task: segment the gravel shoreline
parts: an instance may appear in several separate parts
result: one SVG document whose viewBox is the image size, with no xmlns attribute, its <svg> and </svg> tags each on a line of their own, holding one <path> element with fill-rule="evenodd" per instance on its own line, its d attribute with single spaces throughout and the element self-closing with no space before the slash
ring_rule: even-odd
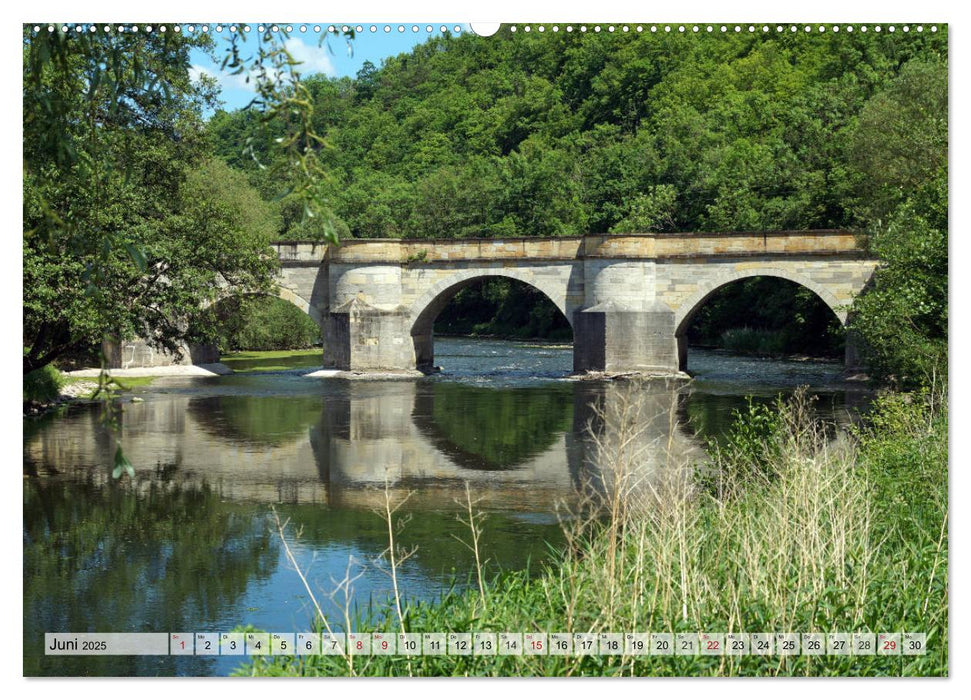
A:
<svg viewBox="0 0 971 700">
<path fill-rule="evenodd" d="M 98 382 L 80 381 L 70 383 L 63 386 L 57 399 L 45 402 L 39 401 L 24 401 L 23 406 L 23 417 L 34 417 L 42 415 L 54 409 L 70 404 L 88 401 L 87 397 L 97 388 Z"/>
</svg>

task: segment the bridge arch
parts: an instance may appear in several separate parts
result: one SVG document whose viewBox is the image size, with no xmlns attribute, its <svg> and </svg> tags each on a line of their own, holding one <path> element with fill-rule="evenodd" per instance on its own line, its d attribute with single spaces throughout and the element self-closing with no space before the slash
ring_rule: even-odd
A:
<svg viewBox="0 0 971 700">
<path fill-rule="evenodd" d="M 767 266 L 727 272 L 710 279 L 696 291 L 685 298 L 675 311 L 675 335 L 677 344 L 679 368 L 684 371 L 687 367 L 687 331 L 691 321 L 707 300 L 724 287 L 735 282 L 756 277 L 767 277 L 781 279 L 797 284 L 813 292 L 831 311 L 843 327 L 847 325 L 848 310 L 825 285 L 821 284 L 806 276 L 781 268 Z"/>
<path fill-rule="evenodd" d="M 573 329 L 572 313 L 568 313 L 565 289 L 556 289 L 551 287 L 547 280 L 539 279 L 529 268 L 521 269 L 508 268 L 488 269 L 477 268 L 461 270 L 429 287 L 412 305 L 408 321 L 414 346 L 417 369 L 427 370 L 434 366 L 433 329 L 435 319 L 456 294 L 462 289 L 482 280 L 498 277 L 513 279 L 537 290 L 553 303 Z"/>
</svg>

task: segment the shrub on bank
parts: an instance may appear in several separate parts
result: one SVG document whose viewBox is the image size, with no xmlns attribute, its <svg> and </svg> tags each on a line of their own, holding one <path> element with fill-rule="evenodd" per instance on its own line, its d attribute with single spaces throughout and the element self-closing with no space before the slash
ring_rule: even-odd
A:
<svg viewBox="0 0 971 700">
<path fill-rule="evenodd" d="M 784 331 L 773 331 L 743 327 L 726 330 L 720 335 L 719 346 L 729 351 L 743 354 L 775 355 L 789 352 L 793 349 Z"/>
<path fill-rule="evenodd" d="M 64 384 L 64 378 L 56 368 L 51 365 L 47 365 L 23 376 L 23 402 L 31 401 L 41 403 L 46 403 L 57 400 Z"/>
<path fill-rule="evenodd" d="M 216 343 L 222 351 L 241 350 L 288 350 L 309 348 L 321 344 L 321 330 L 310 317 L 291 303 L 275 297 L 261 296 L 238 296 L 225 299 L 214 305 L 209 311 L 205 322 L 201 323 L 196 333 L 200 340 Z"/>
<path fill-rule="evenodd" d="M 320 329 L 309 316 L 288 302 L 273 298 L 264 297 L 255 300 L 248 308 L 244 323 L 236 340 L 238 349 L 247 350 L 283 350 L 308 348 L 320 344 Z"/>
</svg>

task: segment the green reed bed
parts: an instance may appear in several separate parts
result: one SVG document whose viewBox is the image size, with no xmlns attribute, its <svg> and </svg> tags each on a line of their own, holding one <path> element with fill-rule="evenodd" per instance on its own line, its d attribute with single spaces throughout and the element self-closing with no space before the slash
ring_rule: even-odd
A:
<svg viewBox="0 0 971 700">
<path fill-rule="evenodd" d="M 637 473 L 636 427 L 641 418 L 631 406 L 619 409 L 617 436 L 600 444 L 601 454 L 614 468 L 598 502 L 577 510 L 564 521 L 568 544 L 559 562 L 537 577 L 508 572 L 481 587 L 446 594 L 435 603 L 408 603 L 406 590 L 400 592 L 400 616 L 393 600 L 379 625 L 351 619 L 336 622 L 361 632 L 644 632 L 925 632 L 928 652 L 923 656 L 742 656 L 554 656 L 278 657 L 255 660 L 237 670 L 241 675 L 497 675 L 516 676 L 631 675 L 638 676 L 729 675 L 936 676 L 948 674 L 947 398 L 926 394 L 888 395 L 878 400 L 863 428 L 837 435 L 815 420 L 803 396 L 740 416 L 731 440 L 713 449 L 711 462 L 702 473 L 673 467 L 663 479 L 643 480 Z M 470 510 L 471 533 L 480 526 Z"/>
</svg>

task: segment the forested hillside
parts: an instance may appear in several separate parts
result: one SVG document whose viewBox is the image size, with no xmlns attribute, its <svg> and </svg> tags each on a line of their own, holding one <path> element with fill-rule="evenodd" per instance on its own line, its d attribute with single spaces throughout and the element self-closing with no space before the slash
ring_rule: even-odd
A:
<svg viewBox="0 0 971 700">
<path fill-rule="evenodd" d="M 885 276 L 919 313 L 917 345 L 927 337 L 946 337 L 946 291 L 947 28 L 934 32 L 794 32 L 661 33 L 567 33 L 562 26 L 558 32 L 510 33 L 506 27 L 491 38 L 442 36 L 375 67 L 367 63 L 354 80 L 311 77 L 305 81 L 314 98 L 316 130 L 328 143 L 321 155 L 331 177 L 327 198 L 341 237 L 435 238 L 581 235 L 586 233 L 847 228 L 868 233 L 881 256 L 903 255 L 897 270 L 916 270 L 917 283 Z M 320 237 L 321 221 L 308 225 L 286 195 L 288 183 L 265 175 L 266 155 L 279 124 L 261 130 L 258 113 L 216 113 L 209 125 L 218 155 L 246 172 L 267 201 L 280 200 L 280 239 Z M 866 335 L 886 339 L 894 324 L 862 328 Z M 923 230 L 921 241 L 907 243 L 909 231 Z"/>
<path fill-rule="evenodd" d="M 307 79 L 316 103 L 316 130 L 330 142 L 325 161 L 332 175 L 331 206 L 353 237 L 430 237 L 579 235 L 590 232 L 760 230 L 862 226 L 872 212 L 866 183 L 872 152 L 858 126 L 865 106 L 904 70 L 920 72 L 929 82 L 946 76 L 944 32 L 901 35 L 788 33 L 707 35 L 574 33 L 515 34 L 503 30 L 494 37 L 439 37 L 376 68 L 367 64 L 354 80 Z M 249 137 L 260 143 L 255 113 L 218 113 L 210 122 L 219 153 L 232 165 L 251 171 L 255 185 L 269 198 L 284 191 L 286 183 L 265 181 L 243 147 Z M 284 237 L 312 237 L 289 216 L 279 234 Z"/>
</svg>

